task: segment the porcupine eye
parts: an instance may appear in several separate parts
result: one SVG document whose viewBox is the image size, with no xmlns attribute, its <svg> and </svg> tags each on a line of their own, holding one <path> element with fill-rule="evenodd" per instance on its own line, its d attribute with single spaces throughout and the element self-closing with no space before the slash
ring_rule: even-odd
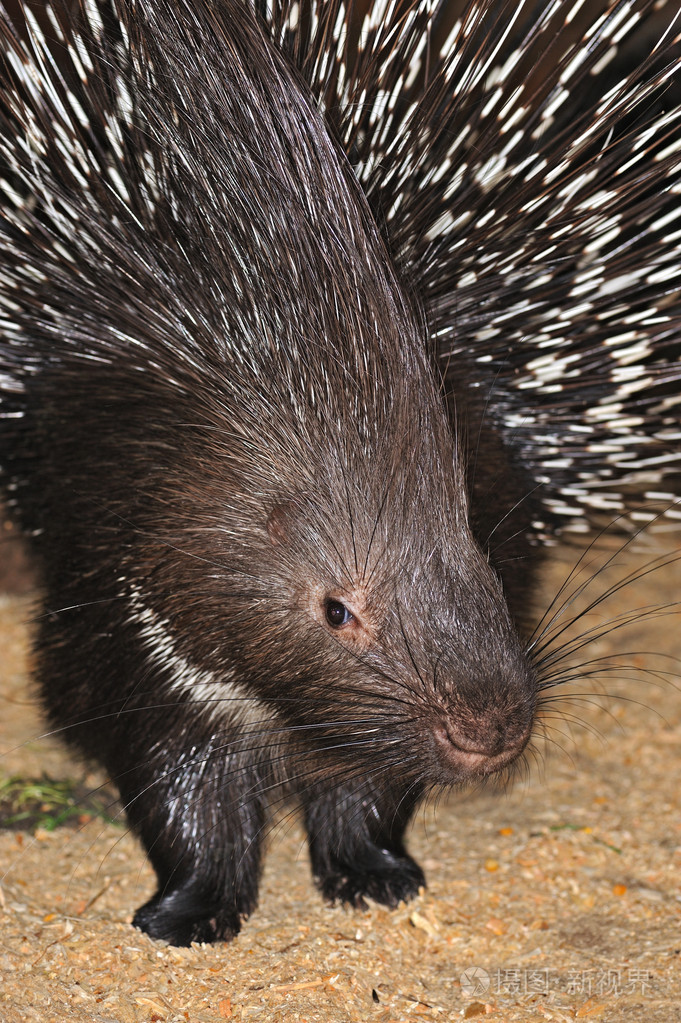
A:
<svg viewBox="0 0 681 1023">
<path fill-rule="evenodd" d="M 333 600 L 327 600 L 325 607 L 326 617 L 328 624 L 334 628 L 340 628 L 347 625 L 353 621 L 354 617 L 347 607 L 341 602 Z"/>
</svg>

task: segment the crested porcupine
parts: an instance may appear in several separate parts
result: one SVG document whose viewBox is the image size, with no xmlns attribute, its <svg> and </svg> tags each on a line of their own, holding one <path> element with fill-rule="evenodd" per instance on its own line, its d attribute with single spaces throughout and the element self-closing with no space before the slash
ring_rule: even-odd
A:
<svg viewBox="0 0 681 1023">
<path fill-rule="evenodd" d="M 455 11 L 447 2 L 249 4 L 246 0 L 81 0 L 76 13 L 58 3 L 2 9 L 0 368 L 0 463 L 6 500 L 35 549 L 46 593 L 35 655 L 41 694 L 51 720 L 75 746 L 107 767 L 158 875 L 158 892 L 134 917 L 147 933 L 177 943 L 233 937 L 256 902 L 263 830 L 273 803 L 289 799 L 303 810 L 315 878 L 326 897 L 360 905 L 365 895 L 390 905 L 415 893 L 425 878 L 403 846 L 404 829 L 416 804 L 432 788 L 509 769 L 528 744 L 542 691 L 556 681 L 556 658 L 517 633 L 531 593 L 534 547 L 597 512 L 646 517 L 650 494 L 668 502 L 679 463 L 679 108 L 674 21 L 646 0 L 611 0 L 596 14 L 564 0 L 513 4 L 476 0 Z"/>
</svg>

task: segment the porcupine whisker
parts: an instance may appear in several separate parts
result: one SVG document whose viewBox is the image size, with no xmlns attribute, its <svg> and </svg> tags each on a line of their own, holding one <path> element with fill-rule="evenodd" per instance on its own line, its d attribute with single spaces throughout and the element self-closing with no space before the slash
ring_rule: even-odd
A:
<svg viewBox="0 0 681 1023">
<path fill-rule="evenodd" d="M 29 744 L 63 736 L 69 729 L 92 725 L 125 715 L 135 716 L 150 710 L 168 710 L 185 706 L 186 700 L 168 700 L 161 703 L 154 703 L 140 707 L 123 707 L 81 719 L 75 719 L 69 723 L 33 736 L 4 751 L 4 757 L 17 752 Z M 240 733 L 239 738 L 225 743 L 223 749 L 230 750 L 235 742 L 249 741 L 255 737 L 262 736 L 264 740 L 269 740 L 274 736 L 328 730 L 329 727 L 352 724 L 366 725 L 367 734 L 373 733 L 386 722 L 385 715 L 378 717 L 353 720 L 346 719 L 324 722 L 314 722 L 297 725 L 288 725 L 277 728 L 267 726 L 260 729 Z M 248 697 L 234 697 L 228 701 L 240 705 L 249 702 Z M 213 703 L 227 702 L 223 699 L 217 698 L 199 702 L 209 706 Z M 264 741 L 262 747 L 245 747 L 245 749 L 255 751 L 268 748 L 268 742 Z M 321 696 L 318 701 L 310 701 L 323 707 L 327 702 Z M 300 701 L 295 701 L 297 707 Z M 241 746 L 236 746 L 238 752 Z"/>
<path fill-rule="evenodd" d="M 610 529 L 609 525 L 592 539 L 577 561 L 571 568 L 560 587 L 537 623 L 528 641 L 528 649 L 534 651 L 548 633 L 555 622 L 563 615 L 575 600 L 610 564 L 611 558 L 603 565 L 599 565 L 595 574 L 589 575 L 586 580 L 569 590 L 572 580 L 577 578 L 584 567 L 586 559 L 593 550 L 599 539 Z M 628 545 L 631 538 L 627 537 L 623 547 L 618 550 L 617 555 Z M 547 642 L 553 642 L 552 638 Z"/>
<path fill-rule="evenodd" d="M 39 623 L 43 620 L 52 616 L 59 615 L 66 612 L 104 605 L 110 605 L 126 599 L 125 594 L 115 596 L 79 602 L 66 606 L 49 608 L 39 614 L 31 615 L 31 617 L 24 620 L 22 624 L 28 627 Z"/>
<path fill-rule="evenodd" d="M 595 725 L 572 713 L 561 708 L 560 713 L 552 713 L 553 706 L 550 702 L 546 710 L 542 704 L 540 719 L 545 730 L 551 728 L 565 739 L 573 739 L 572 726 L 574 725 L 588 732 L 595 738 L 604 742 L 603 733 Z M 600 711 L 602 705 L 592 703 Z"/>
<path fill-rule="evenodd" d="M 555 719 L 575 723 L 605 741 L 600 731 L 586 721 L 565 711 L 564 704 L 590 704 L 609 716 L 617 727 L 622 729 L 622 723 L 602 704 L 603 697 L 616 695 L 618 701 L 649 709 L 647 704 L 621 693 L 604 690 L 592 693 L 574 690 L 566 692 L 556 691 L 556 687 L 574 683 L 582 684 L 589 679 L 598 681 L 599 677 L 612 679 L 619 682 L 628 677 L 637 681 L 648 681 L 654 685 L 669 685 L 676 674 L 635 667 L 631 664 L 619 665 L 605 655 L 580 664 L 568 665 L 563 670 L 550 674 L 540 673 L 539 683 L 538 716 L 537 720 L 540 725 L 545 724 L 548 717 L 546 708 L 555 706 L 560 700 L 562 705 L 560 715 L 556 714 Z M 640 656 L 640 651 L 622 654 L 631 657 Z M 600 663 L 604 664 L 599 669 L 591 666 Z"/>
<path fill-rule="evenodd" d="M 383 494 L 375 514 L 373 526 L 368 540 L 364 562 L 361 574 L 361 578 L 365 580 L 370 585 L 379 566 L 380 562 L 380 555 L 374 559 L 374 566 L 368 575 L 367 572 L 370 556 L 382 514 L 391 491 L 397 477 L 397 465 L 395 465 L 390 476 L 386 482 Z"/>
<path fill-rule="evenodd" d="M 555 645 L 555 636 L 550 639 L 533 653 L 533 660 L 539 667 L 548 666 L 576 653 L 588 642 L 603 638 L 623 629 L 632 624 L 665 616 L 679 608 L 679 601 L 665 605 L 640 607 L 619 615 L 605 623 L 591 626 L 559 645 Z M 573 619 L 558 631 L 559 636 L 579 621 L 588 611 L 577 613 Z"/>
<path fill-rule="evenodd" d="M 603 746 L 606 742 L 606 738 L 601 730 L 594 724 L 581 718 L 575 713 L 567 711 L 563 714 L 563 707 L 560 716 L 545 713 L 545 705 L 540 701 L 540 715 L 543 720 L 555 719 L 568 726 L 576 725 L 593 736 L 598 738 Z M 584 694 L 563 694 L 563 698 L 571 704 L 584 704 L 588 707 L 595 707 L 599 712 L 603 711 L 615 723 L 621 728 L 621 724 L 598 700 L 599 694 L 588 695 Z M 552 701 L 549 705 L 553 708 Z"/>
<path fill-rule="evenodd" d="M 561 667 L 560 663 L 551 671 L 541 671 L 539 679 L 540 692 L 566 682 L 575 681 L 582 678 L 594 678 L 611 673 L 615 679 L 633 679 L 650 685 L 664 687 L 674 687 L 674 680 L 678 674 L 679 658 L 668 657 L 676 666 L 675 671 L 664 671 L 660 668 L 656 669 L 635 665 L 634 658 L 646 656 L 657 659 L 665 659 L 662 654 L 652 651 L 623 651 L 616 656 L 627 656 L 633 658 L 631 663 L 620 663 L 608 655 L 589 659 L 583 662 L 569 663 Z"/>
<path fill-rule="evenodd" d="M 569 703 L 574 699 L 579 701 L 583 697 L 594 695 L 602 702 L 604 698 L 613 699 L 626 703 L 647 706 L 643 701 L 638 701 L 624 694 L 619 688 L 623 682 L 634 681 L 641 681 L 630 668 L 630 674 L 616 670 L 617 666 L 612 670 L 602 669 L 596 671 L 586 670 L 582 677 L 568 673 L 553 680 L 542 683 L 537 707 L 542 708 L 551 700 Z M 590 681 L 594 684 L 595 690 L 593 694 L 571 687 L 581 685 Z M 654 681 L 642 679 L 650 685 L 663 685 L 659 678 Z M 615 683 L 615 688 L 605 688 L 606 684 Z"/>
<path fill-rule="evenodd" d="M 438 669 L 440 662 L 444 656 L 444 652 L 440 652 L 436 658 L 433 665 L 432 674 L 432 680 L 433 690 L 437 695 L 438 691 L 438 679 L 437 675 Z"/>
<path fill-rule="evenodd" d="M 572 722 L 584 729 L 598 735 L 605 745 L 606 738 L 599 730 L 574 714 L 568 712 L 564 713 L 563 703 L 584 704 L 595 708 L 601 713 L 606 714 L 620 731 L 624 731 L 621 721 L 612 714 L 602 702 L 603 693 L 556 693 L 540 700 L 540 711 L 542 718 L 550 716 L 545 714 L 545 707 L 553 708 L 556 703 L 561 702 L 560 714 L 556 713 L 554 717 L 558 720 L 564 720 L 568 723 Z M 647 710 L 651 709 L 647 704 L 618 694 L 618 701 Z M 660 713 L 656 712 L 658 717 L 663 717 Z"/>
<path fill-rule="evenodd" d="M 576 717 L 574 721 L 566 719 L 561 728 L 548 719 L 541 729 L 542 750 L 537 750 L 537 758 L 536 763 L 541 764 L 542 771 L 546 764 L 546 759 L 551 751 L 568 761 L 573 770 L 578 770 L 573 754 L 569 751 L 577 748 L 575 736 L 575 729 L 586 730 L 598 740 L 601 746 L 605 745 L 603 738 L 596 730 L 595 734 L 585 728 L 584 721 Z"/>
<path fill-rule="evenodd" d="M 539 728 L 543 730 L 545 738 L 549 738 L 547 731 L 549 721 L 557 721 L 575 725 L 597 737 L 604 745 L 607 739 L 595 725 L 565 710 L 565 702 L 570 705 L 583 703 L 594 707 L 601 713 L 605 713 L 619 729 L 623 731 L 623 726 L 620 720 L 613 715 L 603 703 L 604 692 L 589 693 L 585 692 L 556 692 L 552 689 L 548 695 L 540 695 L 538 703 L 538 716 L 537 721 Z M 649 710 L 651 709 L 647 704 L 628 696 L 618 693 L 617 698 L 618 702 L 626 703 Z M 553 708 L 560 702 L 561 704 L 560 712 L 553 712 Z M 580 681 L 591 677 L 589 672 Z M 550 726 L 556 731 L 556 724 Z M 659 717 L 663 716 L 657 712 Z M 562 752 L 566 751 L 561 747 Z"/>
<path fill-rule="evenodd" d="M 542 773 L 545 765 L 544 757 L 541 751 L 537 749 L 535 737 L 532 738 L 524 750 L 521 758 L 522 762 L 521 767 L 523 780 L 526 784 L 534 772 Z"/>
<path fill-rule="evenodd" d="M 530 651 L 540 651 L 548 643 L 554 643 L 559 636 L 576 621 L 609 599 L 623 588 L 639 581 L 651 573 L 674 563 L 681 558 L 681 554 L 676 553 L 659 555 L 640 567 L 633 570 L 600 593 L 583 609 L 554 633 L 550 631 L 559 618 L 566 613 L 569 606 L 591 586 L 596 578 L 605 571 L 642 532 L 642 528 L 633 536 L 627 537 L 618 550 L 609 555 L 605 561 L 597 566 L 596 572 L 575 585 L 573 589 L 568 589 L 571 583 L 584 568 L 585 559 L 593 550 L 595 545 L 607 529 L 593 539 L 569 573 L 556 595 L 538 623 L 530 639 Z"/>
<path fill-rule="evenodd" d="M 484 548 L 489 551 L 489 555 L 497 564 L 502 563 L 507 564 L 513 560 L 517 560 L 517 558 L 512 558 L 505 561 L 501 561 L 500 554 L 503 550 L 504 545 L 509 544 L 518 537 L 522 535 L 522 530 L 520 529 L 506 537 L 495 547 L 491 549 L 490 540 L 494 534 L 512 514 L 515 511 L 521 507 L 525 501 L 529 501 L 540 488 L 540 483 L 535 487 L 529 491 L 521 498 L 506 512 L 503 518 L 499 519 L 488 535 L 485 541 Z"/>
<path fill-rule="evenodd" d="M 399 601 L 396 592 L 394 599 L 401 637 L 409 659 L 415 672 L 416 677 L 420 683 L 423 691 L 426 691 L 426 685 L 413 653 L 412 647 L 406 632 Z"/>
<path fill-rule="evenodd" d="M 530 650 L 534 663 L 541 667 L 574 654 L 587 643 L 609 636 L 633 623 L 665 616 L 672 613 L 681 606 L 681 602 L 676 601 L 663 605 L 641 607 L 617 616 L 604 625 L 600 624 L 590 627 L 574 637 L 569 637 L 567 641 L 559 646 L 555 646 L 557 639 L 612 595 L 609 593 L 593 601 L 591 605 L 575 614 L 572 619 L 565 623 L 553 634 L 546 637 L 541 644 Z M 613 592 L 617 592 L 622 587 L 618 585 L 614 587 Z"/>
<path fill-rule="evenodd" d="M 550 673 L 540 673 L 538 703 L 539 712 L 550 700 L 571 701 L 586 695 L 583 691 L 573 689 L 577 685 L 582 685 L 589 680 L 602 687 L 596 693 L 601 700 L 605 697 L 615 698 L 619 701 L 636 704 L 639 702 L 621 692 L 621 683 L 634 681 L 638 684 L 644 683 L 649 685 L 664 686 L 674 685 L 675 673 L 639 669 L 630 665 L 622 665 L 613 661 L 609 663 L 606 657 L 574 666 L 569 664 Z M 599 666 L 593 666 L 602 661 L 606 662 Z"/>
<path fill-rule="evenodd" d="M 570 734 L 567 735 L 555 726 L 544 722 L 539 717 L 537 725 L 538 729 L 541 733 L 543 743 L 549 744 L 553 747 L 570 763 L 573 768 L 576 768 L 575 760 L 565 743 L 570 742 L 574 748 L 574 743 Z M 545 755 L 533 745 L 532 751 L 536 757 L 535 762 L 543 769 L 545 762 Z M 561 739 L 556 738 L 556 733 Z"/>
<path fill-rule="evenodd" d="M 546 680 L 565 673 L 583 672 L 591 665 L 597 666 L 601 664 L 607 667 L 616 663 L 614 657 L 631 656 L 632 664 L 616 664 L 619 669 L 631 672 L 633 677 L 646 677 L 663 679 L 668 683 L 675 672 L 666 672 L 659 668 L 654 669 L 648 666 L 634 666 L 634 659 L 647 656 L 656 660 L 668 660 L 678 667 L 680 659 L 672 655 L 664 655 L 652 650 L 619 651 L 615 654 L 598 656 L 581 661 L 573 661 L 576 651 L 565 644 L 555 651 L 555 659 L 550 660 L 551 651 L 547 652 L 546 659 L 537 663 L 540 685 Z M 630 622 L 622 622 L 622 628 L 648 617 L 655 618 L 656 614 L 639 616 L 634 614 Z M 612 630 L 605 626 L 605 637 L 620 626 L 616 623 Z M 583 637 L 577 636 L 578 641 Z"/>
</svg>

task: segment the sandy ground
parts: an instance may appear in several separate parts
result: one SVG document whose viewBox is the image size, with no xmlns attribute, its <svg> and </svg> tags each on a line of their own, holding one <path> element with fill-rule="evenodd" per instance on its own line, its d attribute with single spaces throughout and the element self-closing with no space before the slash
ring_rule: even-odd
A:
<svg viewBox="0 0 681 1023">
<path fill-rule="evenodd" d="M 34 834 L 0 828 L 0 1018 L 3 1022 L 94 1021 L 98 1023 L 214 1023 L 221 1020 L 380 1021 L 487 1019 L 496 1023 L 575 1020 L 663 1023 L 681 1019 L 681 690 L 678 663 L 663 656 L 680 654 L 681 616 L 677 610 L 591 646 L 591 657 L 619 650 L 618 664 L 653 667 L 658 674 L 630 680 L 628 670 L 618 669 L 605 688 L 620 695 L 600 710 L 591 701 L 557 705 L 554 738 L 526 781 L 506 796 L 488 792 L 456 795 L 416 816 L 409 844 L 427 872 L 430 887 L 415 901 L 392 912 L 377 906 L 364 913 L 325 906 L 311 884 L 302 831 L 297 823 L 285 822 L 272 837 L 259 908 L 233 944 L 175 949 L 153 942 L 129 925 L 134 910 L 153 890 L 153 875 L 135 841 L 123 828 L 93 819 L 76 829 L 39 830 Z M 67 757 L 53 738 L 41 737 L 40 717 L 28 693 L 27 656 L 30 596 L 15 593 L 0 598 L 0 776 L 83 779 L 92 788 L 102 780 Z M 680 597 L 681 566 L 677 561 L 623 591 L 608 612 L 661 605 Z M 600 575 L 589 591 L 594 594 L 652 556 L 622 553 L 607 576 Z M 539 603 L 546 603 L 566 576 L 572 551 L 556 553 Z M 592 682 L 572 685 L 574 692 L 592 693 Z M 569 734 L 568 714 L 584 722 Z"/>
</svg>

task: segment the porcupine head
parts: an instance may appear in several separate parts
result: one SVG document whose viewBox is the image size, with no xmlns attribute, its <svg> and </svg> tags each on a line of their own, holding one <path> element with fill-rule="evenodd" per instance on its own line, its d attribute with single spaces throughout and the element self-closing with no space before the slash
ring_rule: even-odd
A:
<svg viewBox="0 0 681 1023">
<path fill-rule="evenodd" d="M 78 213 L 80 262 L 65 268 L 53 251 L 45 306 L 67 338 L 46 370 L 25 386 L 27 411 L 16 428 L 50 440 L 41 474 L 42 500 L 25 499 L 25 525 L 43 530 L 40 508 L 50 506 L 50 525 L 38 540 L 50 606 L 75 609 L 46 619 L 39 642 L 40 682 L 49 713 L 79 747 L 96 756 L 115 777 L 131 824 L 143 841 L 158 876 L 158 892 L 134 917 L 146 932 L 178 944 L 233 936 L 256 902 L 263 832 L 273 803 L 290 798 L 301 807 L 308 832 L 313 871 L 324 896 L 361 906 L 364 895 L 390 905 L 415 893 L 425 878 L 403 847 L 403 832 L 416 803 L 431 788 L 489 775 L 511 764 L 528 742 L 535 708 L 536 679 L 507 611 L 501 587 L 468 528 L 465 474 L 425 348 L 425 329 L 400 285 L 359 189 L 299 83 L 238 5 L 225 4 L 218 34 L 200 3 L 183 13 L 183 32 L 152 25 L 162 3 L 128 25 L 131 51 L 143 35 L 145 60 L 127 68 L 145 160 L 134 163 L 121 195 L 92 181 L 90 196 L 69 193 L 70 208 Z M 69 272 L 69 308 L 60 310 L 58 289 Z M 172 67 L 161 88 L 153 76 L 157 67 Z M 103 214 L 94 224 L 93 193 Z"/>
</svg>

